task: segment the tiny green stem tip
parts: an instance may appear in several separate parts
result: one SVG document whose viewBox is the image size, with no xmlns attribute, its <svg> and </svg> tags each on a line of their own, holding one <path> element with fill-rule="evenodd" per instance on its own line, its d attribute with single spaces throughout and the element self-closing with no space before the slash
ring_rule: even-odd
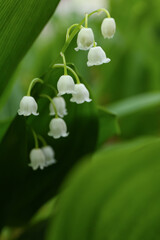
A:
<svg viewBox="0 0 160 240">
<path fill-rule="evenodd" d="M 88 14 L 86 12 L 85 17 L 85 28 L 88 28 Z"/>
</svg>

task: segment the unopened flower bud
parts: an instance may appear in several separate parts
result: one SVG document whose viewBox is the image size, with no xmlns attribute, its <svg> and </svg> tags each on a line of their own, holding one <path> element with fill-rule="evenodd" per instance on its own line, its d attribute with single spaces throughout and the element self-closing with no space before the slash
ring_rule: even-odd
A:
<svg viewBox="0 0 160 240">
<path fill-rule="evenodd" d="M 111 61 L 109 58 L 107 58 L 105 53 L 101 47 L 99 46 L 95 47 L 93 47 L 89 50 L 88 55 L 88 60 L 87 65 L 90 66 L 96 65 L 100 65 L 104 63 L 107 63 Z"/>
<path fill-rule="evenodd" d="M 116 24 L 114 18 L 105 18 L 102 23 L 101 26 L 101 31 L 104 38 L 112 38 L 114 36 L 116 29 Z"/>
<path fill-rule="evenodd" d="M 49 125 L 50 130 L 48 134 L 48 135 L 53 137 L 53 138 L 57 139 L 61 137 L 66 137 L 70 134 L 68 133 L 67 132 L 67 128 L 66 124 L 64 120 L 60 118 L 56 118 L 52 119 Z"/>
<path fill-rule="evenodd" d="M 53 101 L 57 110 L 58 116 L 63 117 L 66 115 L 67 115 L 66 103 L 63 97 L 55 97 L 54 96 Z M 49 106 L 50 111 L 50 115 L 55 115 L 55 111 L 54 110 L 53 105 L 51 102 Z"/>
<path fill-rule="evenodd" d="M 30 168 L 31 166 L 33 170 L 37 170 L 38 168 L 43 169 L 45 166 L 45 157 L 41 149 L 37 148 L 39 149 L 34 148 L 36 149 L 32 149 L 30 153 L 30 157 L 31 163 L 29 164 Z"/>
<path fill-rule="evenodd" d="M 92 101 L 89 97 L 89 92 L 85 86 L 85 85 L 81 83 L 79 84 L 75 84 L 75 91 L 72 95 L 72 98 L 69 100 L 72 102 L 77 102 L 75 103 L 80 104 L 84 102 L 88 102 Z"/>
<path fill-rule="evenodd" d="M 76 51 L 81 50 L 86 50 L 90 49 L 93 45 L 94 41 L 94 36 L 93 32 L 91 28 L 85 28 L 83 27 L 79 32 L 77 38 L 77 48 L 75 48 Z"/>
<path fill-rule="evenodd" d="M 30 96 L 24 96 L 20 102 L 20 107 L 18 111 L 18 114 L 21 115 L 28 116 L 32 114 L 35 115 L 39 115 L 39 113 L 37 113 L 37 111 L 38 107 L 36 102 L 34 98 Z"/>
<path fill-rule="evenodd" d="M 45 157 L 45 167 L 47 167 L 51 165 L 56 163 L 56 161 L 54 157 L 55 154 L 53 148 L 50 146 L 45 146 L 41 148 L 43 153 Z"/>
<path fill-rule="evenodd" d="M 72 94 L 74 91 L 74 81 L 72 77 L 68 75 L 62 75 L 59 79 L 57 83 L 57 87 L 59 94 L 58 92 L 58 96 L 60 96 L 64 94 Z"/>
</svg>

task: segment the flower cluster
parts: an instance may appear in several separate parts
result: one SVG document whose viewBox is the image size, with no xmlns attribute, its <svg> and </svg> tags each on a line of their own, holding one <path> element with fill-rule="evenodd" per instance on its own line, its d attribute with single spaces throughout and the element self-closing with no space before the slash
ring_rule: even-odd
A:
<svg viewBox="0 0 160 240">
<path fill-rule="evenodd" d="M 82 27 L 78 34 L 77 41 L 77 48 L 75 48 L 76 51 L 81 50 L 89 50 L 88 55 L 88 57 L 87 66 L 100 65 L 104 63 L 109 63 L 111 60 L 108 58 L 107 58 L 105 53 L 103 49 L 99 46 L 97 46 L 97 44 L 94 39 L 94 33 L 93 33 L 92 29 L 87 27 L 88 23 L 88 14 L 86 14 L 85 23 L 85 27 Z M 108 18 L 105 18 L 102 23 L 101 26 L 101 31 L 104 38 L 112 38 L 114 35 L 116 28 L 115 20 L 108 15 Z"/>
<path fill-rule="evenodd" d="M 103 11 L 107 14 L 107 18 L 104 19 L 101 26 L 101 31 L 104 38 L 113 38 L 116 28 L 115 20 L 111 18 L 107 10 L 103 9 L 100 9 L 89 14 L 85 14 L 84 20 L 79 24 L 74 24 L 67 30 L 66 41 L 65 45 L 60 54 L 63 60 L 63 64 L 54 64 L 53 68 L 64 67 L 64 74 L 58 79 L 57 84 L 57 90 L 52 86 L 56 93 L 54 97 L 51 97 L 45 94 L 41 94 L 40 97 L 46 98 L 50 101 L 49 108 L 49 116 L 54 116 L 51 120 L 49 126 L 49 130 L 48 135 L 56 139 L 62 137 L 66 137 L 70 134 L 67 131 L 67 127 L 66 123 L 63 119 L 68 113 L 64 96 L 66 94 L 71 94 L 70 101 L 79 104 L 86 102 L 91 102 L 88 89 L 86 87 L 80 80 L 77 74 L 71 67 L 67 66 L 65 57 L 63 49 L 67 48 L 68 44 L 72 40 L 73 36 L 71 37 L 69 34 L 72 28 L 76 27 L 77 31 L 75 31 L 75 35 L 78 31 L 77 42 L 77 48 L 75 48 L 76 51 L 83 50 L 85 51 L 88 50 L 88 57 L 87 66 L 99 65 L 101 64 L 110 62 L 110 60 L 106 55 L 103 49 L 95 42 L 93 30 L 90 28 L 88 28 L 88 17 L 92 15 L 93 13 Z M 38 137 L 32 129 L 35 142 L 35 148 L 32 149 L 30 153 L 30 162 L 29 166 L 33 168 L 33 170 L 42 169 L 57 162 L 54 157 L 54 151 L 52 147 L 46 144 L 45 140 L 41 136 L 39 137 L 43 144 L 43 148 L 39 148 Z M 30 85 L 26 96 L 24 96 L 20 102 L 20 106 L 18 112 L 19 115 L 28 116 L 32 114 L 36 116 L 40 114 L 36 111 L 38 110 L 38 106 L 35 100 L 31 95 L 31 91 L 33 86 L 38 82 L 45 84 L 44 80 L 37 78 L 32 80 Z M 85 26 L 82 26 L 83 22 L 85 22 Z M 67 74 L 70 70 L 71 75 Z"/>
<path fill-rule="evenodd" d="M 54 151 L 52 147 L 48 145 L 47 145 L 40 148 L 35 148 L 31 150 L 30 154 L 30 158 L 31 162 L 30 162 L 29 166 L 32 167 L 33 170 L 37 170 L 39 167 L 42 171 L 43 168 L 44 170 L 44 168 L 56 163 L 56 161 L 54 157 L 55 155 Z"/>
</svg>

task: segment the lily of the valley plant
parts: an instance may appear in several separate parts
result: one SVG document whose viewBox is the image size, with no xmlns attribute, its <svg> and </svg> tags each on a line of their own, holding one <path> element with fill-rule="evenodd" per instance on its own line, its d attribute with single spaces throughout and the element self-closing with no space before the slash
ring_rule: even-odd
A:
<svg viewBox="0 0 160 240">
<path fill-rule="evenodd" d="M 116 28 L 115 20 L 112 18 L 107 10 L 102 8 L 85 15 L 84 19 L 78 24 L 74 24 L 67 29 L 66 37 L 66 41 L 60 53 L 63 63 L 54 64 L 52 68 L 64 68 L 64 74 L 59 79 L 57 83 L 57 90 L 55 89 L 55 96 L 50 96 L 45 94 L 41 94 L 40 97 L 46 98 L 50 101 L 49 106 L 49 115 L 53 116 L 50 122 L 49 127 L 48 135 L 56 139 L 62 137 L 66 137 L 70 134 L 67 131 L 67 124 L 62 118 L 66 116 L 68 113 L 64 96 L 66 93 L 71 95 L 70 101 L 79 104 L 86 102 L 91 102 L 92 100 L 89 95 L 89 91 L 83 83 L 81 83 L 79 78 L 76 72 L 66 64 L 65 54 L 64 53 L 74 36 L 78 33 L 77 40 L 77 48 L 75 48 L 76 51 L 81 50 L 88 51 L 88 57 L 87 66 L 90 67 L 96 65 L 100 65 L 104 63 L 108 63 L 111 61 L 106 55 L 103 49 L 99 46 L 95 40 L 94 34 L 92 29 L 88 27 L 88 18 L 95 13 L 103 11 L 108 16 L 103 19 L 101 26 L 101 32 L 104 38 L 111 38 L 114 36 Z M 29 165 L 33 170 L 42 169 L 56 163 L 54 150 L 53 150 L 52 146 L 48 146 L 42 136 L 37 135 L 33 129 L 32 130 L 35 142 L 35 146 L 30 153 L 30 161 Z M 31 91 L 34 85 L 38 82 L 45 85 L 44 79 L 36 78 L 31 81 L 26 97 L 25 95 L 20 102 L 20 106 L 18 112 L 19 115 L 28 116 L 32 114 L 36 116 L 40 113 L 37 112 L 38 106 L 35 100 L 31 95 Z M 40 149 L 39 145 L 39 141 L 41 141 L 43 146 Z M 69 71 L 74 77 L 69 75 Z M 51 87 L 56 88 L 54 86 Z"/>
</svg>

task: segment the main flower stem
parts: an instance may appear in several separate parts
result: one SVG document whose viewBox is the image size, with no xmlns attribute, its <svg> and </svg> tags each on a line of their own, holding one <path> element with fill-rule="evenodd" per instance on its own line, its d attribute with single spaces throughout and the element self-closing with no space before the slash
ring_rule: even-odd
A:
<svg viewBox="0 0 160 240">
<path fill-rule="evenodd" d="M 39 147 L 38 140 L 36 132 L 32 129 L 32 131 L 35 143 L 35 148 L 38 149 Z"/>
<path fill-rule="evenodd" d="M 30 84 L 27 92 L 27 96 L 30 96 L 31 95 L 31 91 L 34 85 L 38 82 L 42 83 L 43 84 L 44 83 L 42 79 L 38 78 L 36 78 L 32 80 Z"/>
<path fill-rule="evenodd" d="M 76 80 L 77 84 L 80 84 L 80 80 L 77 74 L 76 73 L 71 67 L 67 66 L 66 67 L 74 76 Z M 64 64 L 55 64 L 51 67 L 54 68 L 63 68 L 64 66 Z"/>
<path fill-rule="evenodd" d="M 41 94 L 40 97 L 47 98 L 51 103 L 55 112 L 55 118 L 58 118 L 58 115 L 56 107 L 51 97 L 46 94 Z M 64 66 L 63 65 L 63 67 L 64 67 Z"/>
</svg>

